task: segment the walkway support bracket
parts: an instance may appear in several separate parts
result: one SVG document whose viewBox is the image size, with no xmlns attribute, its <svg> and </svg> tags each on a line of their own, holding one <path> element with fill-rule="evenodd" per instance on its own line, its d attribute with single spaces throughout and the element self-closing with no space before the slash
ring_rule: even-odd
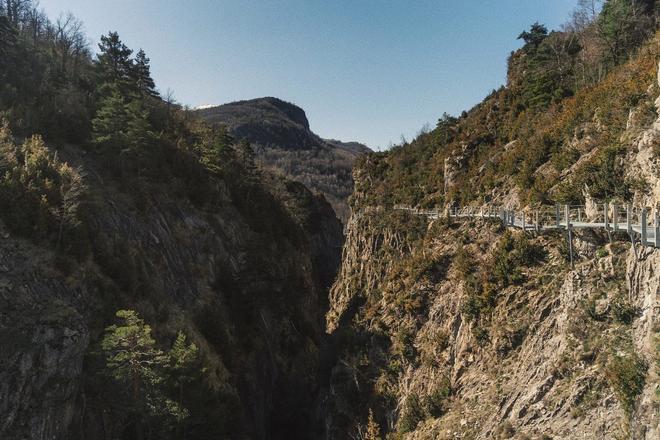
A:
<svg viewBox="0 0 660 440">
<path fill-rule="evenodd" d="M 655 242 L 655 246 L 656 248 L 660 248 L 660 212 L 659 214 L 658 209 L 657 206 L 655 210 L 654 221 L 654 232 L 655 236 L 654 238 Z"/>
<path fill-rule="evenodd" d="M 646 208 L 642 208 L 640 214 L 640 221 L 641 239 L 642 245 L 646 245 L 647 243 L 647 212 Z"/>
</svg>

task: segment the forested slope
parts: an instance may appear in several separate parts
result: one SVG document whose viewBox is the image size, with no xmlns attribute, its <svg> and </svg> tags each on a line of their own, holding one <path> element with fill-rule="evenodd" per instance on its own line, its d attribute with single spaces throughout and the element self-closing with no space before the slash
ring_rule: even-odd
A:
<svg viewBox="0 0 660 440">
<path fill-rule="evenodd" d="M 52 23 L 30 1 L 0 1 L 0 387 L 0 437 L 4 439 L 308 438 L 318 436 L 323 427 L 315 410 L 324 341 L 323 320 L 329 288 L 339 264 L 343 230 L 330 205 L 302 185 L 258 168 L 250 144 L 236 144 L 226 133 L 192 119 L 180 106 L 159 96 L 149 71 L 149 61 L 143 51 L 131 52 L 114 32 L 104 36 L 93 58 L 78 21 L 67 15 Z"/>
</svg>

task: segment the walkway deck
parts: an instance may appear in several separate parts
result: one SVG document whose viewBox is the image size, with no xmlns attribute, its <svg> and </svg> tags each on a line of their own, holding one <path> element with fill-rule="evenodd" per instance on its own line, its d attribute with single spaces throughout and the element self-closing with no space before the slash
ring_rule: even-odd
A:
<svg viewBox="0 0 660 440">
<path fill-rule="evenodd" d="M 506 226 L 531 231 L 590 229 L 603 229 L 609 232 L 627 232 L 634 241 L 637 237 L 642 245 L 656 248 L 660 248 L 660 214 L 656 208 L 651 216 L 648 208 L 643 208 L 610 204 L 593 205 L 588 208 L 583 205 L 558 205 L 554 207 L 546 207 L 534 210 L 512 210 L 504 208 L 471 208 L 453 208 L 447 211 L 433 210 L 423 210 L 402 205 L 395 205 L 395 209 L 408 211 L 418 215 L 424 215 L 430 218 L 438 218 L 443 215 L 452 218 L 473 218 L 496 219 L 501 220 Z"/>
</svg>

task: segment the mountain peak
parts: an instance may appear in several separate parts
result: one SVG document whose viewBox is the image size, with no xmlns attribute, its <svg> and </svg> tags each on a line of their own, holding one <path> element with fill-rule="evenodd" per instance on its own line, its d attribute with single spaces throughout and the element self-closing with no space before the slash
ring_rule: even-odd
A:
<svg viewBox="0 0 660 440">
<path fill-rule="evenodd" d="M 279 119 L 283 122 L 293 123 L 302 126 L 303 129 L 310 130 L 309 122 L 303 109 L 294 104 L 275 97 L 264 97 L 237 101 L 221 105 L 213 106 L 207 106 L 195 109 L 205 119 L 209 118 L 213 119 L 217 115 L 224 115 L 228 113 L 236 115 L 258 115 Z"/>
<path fill-rule="evenodd" d="M 278 169 L 288 176 L 323 194 L 330 202 L 341 219 L 347 221 L 349 210 L 346 201 L 352 190 L 351 170 L 354 161 L 359 155 L 369 152 L 369 148 L 356 142 L 343 142 L 332 139 L 323 139 L 311 131 L 304 109 L 275 97 L 264 97 L 254 99 L 238 101 L 218 106 L 194 111 L 197 116 L 211 124 L 224 125 L 236 139 L 245 139 L 255 145 L 260 163 L 266 167 Z"/>
</svg>

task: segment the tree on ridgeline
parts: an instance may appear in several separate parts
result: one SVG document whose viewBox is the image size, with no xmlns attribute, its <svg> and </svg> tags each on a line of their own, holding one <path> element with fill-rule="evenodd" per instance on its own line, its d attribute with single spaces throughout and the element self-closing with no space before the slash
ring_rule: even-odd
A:
<svg viewBox="0 0 660 440">
<path fill-rule="evenodd" d="M 9 64 L 12 58 L 15 53 L 18 36 L 18 32 L 17 30 L 6 16 L 0 15 L 0 68 L 6 68 Z"/>
<path fill-rule="evenodd" d="M 159 94 L 156 90 L 155 83 L 151 76 L 150 70 L 149 59 L 141 48 L 136 55 L 132 72 L 136 88 L 139 94 L 143 96 L 159 97 Z"/>
<path fill-rule="evenodd" d="M 107 35 L 102 36 L 99 45 L 100 52 L 97 56 L 96 67 L 99 79 L 99 92 L 103 95 L 109 93 L 108 90 L 113 85 L 117 86 L 122 94 L 125 95 L 130 91 L 133 80 L 133 63 L 130 57 L 133 52 L 120 39 L 116 32 L 111 32 Z"/>
<path fill-rule="evenodd" d="M 100 97 L 93 123 L 93 142 L 108 152 L 132 152 L 137 154 L 139 158 L 147 159 L 144 155 L 155 143 L 156 138 L 150 118 L 152 106 L 147 105 L 147 100 L 158 96 L 150 74 L 149 60 L 143 50 L 139 51 L 135 61 L 130 58 L 132 51 L 123 44 L 115 31 L 101 37 L 100 52 L 97 58 L 97 69 L 99 80 Z"/>
<path fill-rule="evenodd" d="M 538 47 L 541 43 L 548 35 L 548 31 L 545 25 L 536 22 L 532 24 L 529 31 L 523 31 L 518 37 L 518 39 L 523 39 L 526 45 L 531 45 L 534 47 Z"/>
<path fill-rule="evenodd" d="M 9 20 L 9 21 L 15 25 L 18 25 L 21 19 L 26 13 L 33 9 L 33 5 L 31 0 L 4 0 L 0 2 L 0 15 L 5 15 Z"/>
<path fill-rule="evenodd" d="M 631 49 L 639 46 L 648 38 L 655 26 L 656 7 L 653 1 L 631 0 L 607 0 L 603 5 L 602 10 L 596 22 L 597 33 L 609 53 L 609 62 L 613 64 L 621 62 L 631 54 Z"/>
<path fill-rule="evenodd" d="M 15 69 L 11 69 L 17 60 L 17 48 L 18 32 L 7 17 L 0 14 L 0 104 L 3 104 L 3 95 L 11 90 L 11 84 L 12 82 L 10 77 Z"/>
</svg>

